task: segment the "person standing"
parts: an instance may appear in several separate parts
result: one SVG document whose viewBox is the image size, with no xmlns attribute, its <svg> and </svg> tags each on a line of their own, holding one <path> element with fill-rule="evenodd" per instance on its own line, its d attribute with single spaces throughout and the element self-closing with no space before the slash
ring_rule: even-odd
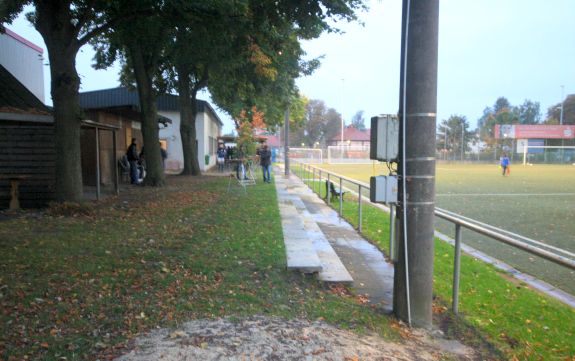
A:
<svg viewBox="0 0 575 361">
<path fill-rule="evenodd" d="M 262 167 L 263 174 L 263 178 L 265 183 L 271 183 L 270 166 L 271 168 L 271 152 L 268 147 L 265 143 L 259 153 L 260 160 L 260 164 Z"/>
<path fill-rule="evenodd" d="M 217 160 L 218 168 L 219 172 L 223 172 L 224 170 L 226 155 L 226 150 L 223 144 L 221 144 L 218 149 L 217 152 Z"/>
<path fill-rule="evenodd" d="M 130 165 L 130 176 L 131 184 L 139 184 L 139 172 L 138 167 L 139 169 L 138 163 L 139 159 L 136 142 L 136 138 L 132 138 L 132 141 L 126 152 L 127 159 Z"/>
<path fill-rule="evenodd" d="M 503 155 L 500 160 L 500 164 L 502 169 L 502 175 L 504 176 L 509 174 L 510 163 L 509 156 L 508 158 L 507 154 L 503 154 Z"/>
<path fill-rule="evenodd" d="M 168 156 L 167 151 L 162 147 L 162 143 L 160 141 L 160 150 L 162 163 L 162 167 L 165 172 L 166 166 L 166 160 Z"/>
</svg>

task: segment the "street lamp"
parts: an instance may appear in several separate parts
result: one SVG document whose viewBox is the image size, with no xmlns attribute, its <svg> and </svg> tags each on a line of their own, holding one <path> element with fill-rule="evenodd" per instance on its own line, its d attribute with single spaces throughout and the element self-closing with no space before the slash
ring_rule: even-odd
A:
<svg viewBox="0 0 575 361">
<path fill-rule="evenodd" d="M 344 142 L 344 126 L 343 107 L 343 98 L 344 82 L 344 78 L 343 78 L 341 79 L 342 83 L 341 94 L 340 92 L 341 99 L 340 106 L 342 106 L 341 117 L 341 141 L 340 143 L 343 148 Z"/>
<path fill-rule="evenodd" d="M 560 120 L 560 125 L 563 125 L 563 118 L 564 100 L 564 85 L 561 85 L 561 103 Z"/>
<path fill-rule="evenodd" d="M 463 163 L 464 159 L 464 121 L 462 118 L 461 122 L 462 132 L 461 137 L 462 135 L 461 142 L 461 160 Z"/>
</svg>

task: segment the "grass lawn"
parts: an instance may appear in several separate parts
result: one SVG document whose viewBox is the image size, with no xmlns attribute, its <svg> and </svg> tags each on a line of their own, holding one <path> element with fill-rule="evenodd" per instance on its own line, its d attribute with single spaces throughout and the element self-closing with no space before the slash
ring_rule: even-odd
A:
<svg viewBox="0 0 575 361">
<path fill-rule="evenodd" d="M 462 256 L 459 310 L 464 323 L 478 329 L 491 342 L 504 352 L 508 359 L 529 360 L 571 360 L 575 354 L 575 309 L 530 289 L 494 268 L 468 256 Z M 453 266 L 453 247 L 436 239 L 434 271 L 434 293 L 445 312 L 451 304 L 451 294 Z M 374 207 L 364 204 L 363 209 L 364 220 L 362 224 L 364 235 L 378 245 L 389 254 L 389 215 Z M 346 196 L 343 208 L 344 215 L 352 224 L 357 225 L 358 206 L 354 198 Z M 334 166 L 335 172 L 347 175 L 345 167 L 341 168 Z M 325 187 L 318 187 L 315 182 L 315 189 L 321 189 L 321 196 L 325 196 Z M 339 210 L 339 203 L 334 203 L 335 208 Z M 313 181 L 307 180 L 310 186 L 314 185 Z M 359 174 L 356 167 L 351 171 Z"/>
<path fill-rule="evenodd" d="M 436 206 L 462 215 L 575 253 L 575 227 L 573 223 L 575 216 L 575 165 L 536 165 L 532 166 L 512 165 L 510 177 L 502 177 L 498 165 L 484 164 L 446 164 L 438 163 L 436 167 Z M 494 255 L 517 268 L 538 277 L 575 295 L 575 272 L 476 234 L 464 231 L 464 242 L 488 254 Z M 347 165 L 334 165 L 324 164 L 321 168 L 368 183 L 370 176 L 388 173 L 383 164 Z M 446 234 L 453 236 L 454 226 L 447 222 L 437 219 L 436 228 Z"/>
<path fill-rule="evenodd" d="M 0 360 L 76 360 L 107 359 L 124 351 L 131 338 L 158 326 L 169 327 L 194 319 L 260 314 L 295 318 L 320 319 L 358 331 L 373 330 L 387 338 L 400 338 L 390 325 L 394 321 L 362 303 L 360 299 L 325 287 L 313 278 L 286 271 L 282 231 L 274 185 L 260 184 L 249 187 L 247 196 L 240 192 L 226 193 L 228 179 L 224 177 L 169 177 L 167 188 L 128 187 L 118 199 L 111 199 L 92 206 L 71 204 L 55 207 L 48 212 L 28 213 L 24 216 L 0 221 Z"/>
</svg>

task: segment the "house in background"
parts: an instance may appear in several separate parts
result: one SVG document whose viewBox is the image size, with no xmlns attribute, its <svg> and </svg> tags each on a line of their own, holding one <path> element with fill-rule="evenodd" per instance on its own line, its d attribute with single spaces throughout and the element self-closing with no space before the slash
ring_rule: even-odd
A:
<svg viewBox="0 0 575 361">
<path fill-rule="evenodd" d="M 129 143 L 129 139 L 142 137 L 140 123 L 134 120 L 140 117 L 138 92 L 129 90 L 123 86 L 117 88 L 86 92 L 80 93 L 80 104 L 86 115 L 94 117 L 96 112 L 103 112 L 120 117 L 122 129 L 126 129 L 124 139 L 118 143 L 118 152 L 123 154 Z M 163 147 L 167 150 L 166 171 L 173 173 L 180 173 L 183 169 L 183 156 L 180 132 L 180 115 L 178 99 L 177 95 L 166 94 L 157 97 L 158 116 L 161 116 L 160 123 L 159 137 Z M 211 106 L 205 101 L 197 100 L 198 112 L 196 118 L 196 129 L 199 167 L 203 172 L 215 164 L 215 155 L 217 148 L 217 139 L 221 132 L 223 124 Z M 127 128 L 128 120 L 124 118 L 129 116 L 130 120 Z"/>
<path fill-rule="evenodd" d="M 369 149 L 370 145 L 370 129 L 360 130 L 351 125 L 344 127 L 343 138 L 343 145 L 341 139 L 341 132 L 340 132 L 329 140 L 328 139 L 327 146 L 339 146 L 341 145 L 346 146 L 359 147 Z"/>
</svg>

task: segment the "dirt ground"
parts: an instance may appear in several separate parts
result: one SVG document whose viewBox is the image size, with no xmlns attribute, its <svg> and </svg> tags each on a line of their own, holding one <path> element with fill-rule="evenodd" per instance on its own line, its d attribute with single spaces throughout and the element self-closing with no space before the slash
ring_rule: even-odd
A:
<svg viewBox="0 0 575 361">
<path fill-rule="evenodd" d="M 476 351 L 457 342 L 434 337 L 430 332 L 405 329 L 405 340 L 401 342 L 389 342 L 374 334 L 358 334 L 332 326 L 320 321 L 290 320 L 260 316 L 255 316 L 245 319 L 235 319 L 199 320 L 186 323 L 176 330 L 158 329 L 135 340 L 132 351 L 116 359 L 116 361 L 189 360 L 341 360 L 345 361 L 362 360 L 481 360 Z"/>
</svg>

